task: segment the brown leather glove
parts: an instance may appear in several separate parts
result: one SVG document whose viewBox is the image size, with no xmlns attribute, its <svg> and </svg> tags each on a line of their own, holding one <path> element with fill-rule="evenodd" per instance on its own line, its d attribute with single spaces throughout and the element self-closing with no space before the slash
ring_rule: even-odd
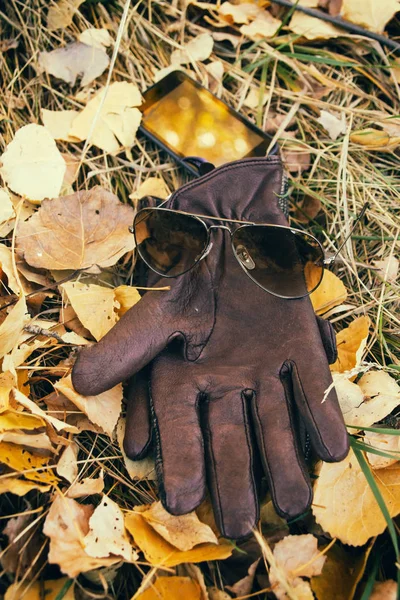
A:
<svg viewBox="0 0 400 600">
<path fill-rule="evenodd" d="M 307 511 L 312 499 L 311 486 L 300 447 L 299 430 L 305 426 L 316 454 L 325 461 L 340 461 L 348 452 L 348 439 L 334 389 L 321 401 L 332 380 L 327 362 L 335 360 L 335 337 L 330 325 L 315 316 L 309 297 L 292 300 L 278 298 L 262 290 L 247 277 L 233 255 L 227 230 L 215 229 L 212 234 L 213 247 L 207 256 L 191 271 L 175 279 L 158 279 L 157 285 L 172 285 L 169 292 L 149 291 L 97 345 L 81 351 L 73 371 L 73 383 L 78 392 L 89 395 L 99 393 L 137 373 L 129 398 L 125 448 L 131 458 L 143 457 L 150 445 L 149 407 L 154 432 L 161 500 L 172 514 L 182 514 L 193 510 L 202 502 L 208 484 L 218 525 L 225 536 L 235 538 L 247 535 L 258 521 L 258 504 L 254 466 L 260 456 L 276 509 L 283 517 L 290 518 Z M 282 209 L 282 169 L 278 156 L 265 158 L 246 159 L 224 166 L 182 187 L 168 201 L 167 207 L 200 214 L 240 220 L 287 225 Z"/>
</svg>

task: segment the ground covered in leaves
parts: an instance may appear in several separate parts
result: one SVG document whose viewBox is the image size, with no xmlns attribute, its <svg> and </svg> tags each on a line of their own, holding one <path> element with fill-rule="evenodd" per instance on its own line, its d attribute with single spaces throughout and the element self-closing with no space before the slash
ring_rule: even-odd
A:
<svg viewBox="0 0 400 600">
<path fill-rule="evenodd" d="M 400 65 L 394 53 L 381 45 L 305 15 L 262 2 L 216 2 L 93 0 L 11 0 L 0 4 L 0 238 L 0 514 L 0 596 L 6 600 L 171 599 L 226 600 L 231 597 L 336 600 L 396 598 L 399 561 L 397 516 L 400 512 L 399 371 L 399 180 L 398 176 Z M 337 265 L 312 296 L 315 311 L 335 324 L 340 358 L 331 368 L 353 447 L 348 458 L 338 464 L 314 464 L 314 503 L 310 512 L 288 524 L 277 516 L 266 494 L 259 526 L 252 539 L 237 546 L 219 536 L 207 501 L 194 514 L 171 517 L 158 502 L 152 459 L 130 462 L 121 448 L 125 425 L 122 386 L 95 397 L 80 397 L 71 386 L 70 371 L 79 347 L 100 339 L 140 297 L 132 285 L 135 260 L 133 238 L 128 232 L 139 197 L 149 193 L 164 197 L 183 183 L 184 175 L 168 158 L 138 134 L 142 90 L 176 67 L 186 71 L 277 139 L 289 174 L 291 222 L 319 236 L 329 256 L 335 254 L 365 202 L 370 202 L 366 215 L 343 248 Z M 319 7 L 375 32 L 398 35 L 397 1 L 324 0 Z M 319 0 L 299 0 L 302 5 L 316 7 Z"/>
</svg>

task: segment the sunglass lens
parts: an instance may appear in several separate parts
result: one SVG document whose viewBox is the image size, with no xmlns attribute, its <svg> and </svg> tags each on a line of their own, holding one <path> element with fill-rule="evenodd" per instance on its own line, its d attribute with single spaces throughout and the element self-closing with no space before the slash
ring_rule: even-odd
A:
<svg viewBox="0 0 400 600">
<path fill-rule="evenodd" d="M 324 256 L 320 245 L 311 235 L 286 228 L 257 225 L 239 227 L 233 235 L 232 240 L 237 259 L 251 278 L 266 290 L 278 296 L 289 298 L 299 298 L 309 294 L 320 284 L 323 274 L 323 262 Z"/>
<path fill-rule="evenodd" d="M 194 217 L 167 210 L 146 208 L 140 211 L 135 217 L 134 226 L 135 236 L 138 252 L 148 266 L 158 273 L 170 277 L 175 277 L 185 272 L 194 266 L 206 248 L 208 236 L 206 227 L 201 221 Z"/>
</svg>

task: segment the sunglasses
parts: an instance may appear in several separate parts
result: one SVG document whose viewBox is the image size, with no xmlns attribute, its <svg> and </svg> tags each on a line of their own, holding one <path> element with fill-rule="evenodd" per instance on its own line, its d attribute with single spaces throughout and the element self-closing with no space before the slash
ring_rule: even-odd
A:
<svg viewBox="0 0 400 600">
<path fill-rule="evenodd" d="M 324 248 L 314 236 L 304 231 L 287 226 L 254 223 L 188 213 L 160 207 L 140 209 L 136 215 L 131 230 L 135 237 L 137 251 L 142 260 L 156 273 L 167 278 L 175 278 L 194 268 L 202 259 L 206 257 L 212 248 L 211 233 L 212 229 L 226 229 L 230 234 L 231 244 L 234 256 L 248 277 L 256 284 L 268 293 L 281 298 L 290 299 L 302 298 L 312 293 L 321 283 L 325 266 L 332 263 L 348 237 L 333 258 L 325 258 Z M 228 223 L 237 223 L 238 227 L 233 230 L 225 224 L 209 225 L 202 218 Z M 356 222 L 364 215 L 367 206 L 364 206 Z"/>
</svg>

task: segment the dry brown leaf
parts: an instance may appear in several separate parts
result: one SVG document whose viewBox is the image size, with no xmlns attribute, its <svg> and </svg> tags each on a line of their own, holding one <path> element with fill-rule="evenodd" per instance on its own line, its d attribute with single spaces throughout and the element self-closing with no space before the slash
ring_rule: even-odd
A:
<svg viewBox="0 0 400 600">
<path fill-rule="evenodd" d="M 370 553 L 373 547 L 373 541 L 363 550 L 361 554 L 354 555 L 354 551 L 350 551 L 337 544 L 331 547 L 326 554 L 327 559 L 324 565 L 321 575 L 312 577 L 311 582 L 311 588 L 318 600 L 353 600 L 357 586 L 363 576 Z"/>
<path fill-rule="evenodd" d="M 309 40 L 321 40 L 339 37 L 344 34 L 342 30 L 327 22 L 305 14 L 298 11 L 296 11 L 293 15 L 288 26 L 292 32 Z"/>
<path fill-rule="evenodd" d="M 361 130 L 354 132 L 350 134 L 350 141 L 356 144 L 364 146 L 368 148 L 379 148 L 386 147 L 390 142 L 391 138 L 389 134 L 385 131 L 369 128 L 370 129 Z"/>
<path fill-rule="evenodd" d="M 99 48 L 109 47 L 112 43 L 112 39 L 108 30 L 103 28 L 99 29 L 93 28 L 89 28 L 79 34 L 79 41 L 85 44 Z"/>
<path fill-rule="evenodd" d="M 293 591 L 294 597 L 298 598 L 302 600 L 308 598 L 312 600 L 313 597 L 309 583 L 304 581 L 302 577 L 310 578 L 321 573 L 326 559 L 318 549 L 318 539 L 311 534 L 306 534 L 302 535 L 288 535 L 274 546 L 273 555 L 276 563 L 270 565 L 270 570 L 269 577 L 274 593 L 279 600 L 285 600 L 289 598 L 284 587 L 280 583 L 281 579 L 284 578 Z"/>
<path fill-rule="evenodd" d="M 369 427 L 385 418 L 389 414 L 400 404 L 400 389 L 395 380 L 388 374 L 382 371 L 371 371 L 362 376 L 358 384 L 352 383 L 338 374 L 333 373 L 333 378 L 335 382 L 335 387 L 346 425 L 350 425 L 357 428 Z"/>
<path fill-rule="evenodd" d="M 127 252 L 134 248 L 134 240 L 128 229 L 133 220 L 133 210 L 130 206 L 122 204 L 115 195 L 97 186 L 88 191 L 78 192 L 69 196 L 44 201 L 38 211 L 27 221 L 19 225 L 17 233 L 17 245 L 29 265 L 39 268 L 64 270 L 88 268 L 94 265 L 102 267 L 112 266 Z"/>
<path fill-rule="evenodd" d="M 87 477 L 79 481 L 74 482 L 66 492 L 66 496 L 69 498 L 79 498 L 102 493 L 104 489 L 104 480 L 103 471 L 101 471 L 99 477 Z"/>
<path fill-rule="evenodd" d="M 232 592 L 237 597 L 245 596 L 251 593 L 253 588 L 254 580 L 257 568 L 260 561 L 260 557 L 252 563 L 248 569 L 248 574 L 244 577 L 232 585 L 225 586 L 228 590 Z"/>
<path fill-rule="evenodd" d="M 384 582 L 376 582 L 373 587 L 372 593 L 369 597 L 369 600 L 398 600 L 398 584 L 393 580 L 388 580 Z"/>
<path fill-rule="evenodd" d="M 376 273 L 384 280 L 393 283 L 397 280 L 398 273 L 399 267 L 399 260 L 395 256 L 391 255 L 383 260 L 373 261 L 373 265 L 378 269 Z"/>
<path fill-rule="evenodd" d="M 85 0 L 60 0 L 54 5 L 50 6 L 47 15 L 47 28 L 51 31 L 68 27 L 72 22 L 74 16 L 80 6 Z"/>
<path fill-rule="evenodd" d="M 209 596 L 209 600 L 231 600 L 231 596 L 225 592 L 221 590 L 216 587 L 208 587 L 207 590 Z"/>
<path fill-rule="evenodd" d="M 174 547 L 183 552 L 190 550 L 199 544 L 208 543 L 218 544 L 218 539 L 210 527 L 199 520 L 195 512 L 179 516 L 173 516 L 165 510 L 160 501 L 149 506 L 146 510 L 141 511 L 141 516 L 150 524 L 152 528 Z"/>
<path fill-rule="evenodd" d="M 43 493 L 48 491 L 51 489 L 51 485 L 40 484 L 40 483 L 17 478 L 12 476 L 8 477 L 3 476 L 0 480 L 0 494 L 9 492 L 19 496 L 24 496 L 29 492 L 34 489 L 39 491 Z"/>
<path fill-rule="evenodd" d="M 104 87 L 89 101 L 84 109 L 73 122 L 69 134 L 82 140 L 86 140 L 90 134 L 90 143 L 112 154 L 117 154 L 125 148 L 129 148 L 133 146 L 141 119 L 141 113 L 137 106 L 141 106 L 142 98 L 139 90 L 133 83 L 123 82 L 113 82 L 106 91 Z M 106 96 L 103 103 L 103 97 L 106 92 Z M 95 119 L 96 123 L 93 130 Z"/>
<path fill-rule="evenodd" d="M 12 350 L 17 343 L 25 325 L 27 324 L 30 318 L 26 306 L 25 298 L 21 297 L 15 305 L 11 309 L 5 320 L 4 320 L 0 326 L 0 358 Z"/>
<path fill-rule="evenodd" d="M 116 433 L 118 444 L 120 448 L 126 468 L 130 477 L 134 480 L 146 478 L 152 480 L 156 479 L 155 460 L 151 457 L 147 457 L 143 459 L 134 461 L 128 458 L 124 450 L 123 443 L 124 437 L 125 435 L 126 419 L 120 416 L 117 426 Z"/>
<path fill-rule="evenodd" d="M 346 133 L 347 126 L 344 112 L 340 113 L 340 119 L 338 113 L 330 111 L 321 110 L 320 116 L 317 120 L 328 133 L 330 138 L 335 141 L 340 135 Z"/>
<path fill-rule="evenodd" d="M 87 416 L 83 413 L 68 399 L 61 393 L 56 390 L 54 392 L 44 397 L 43 401 L 47 404 L 49 415 L 56 417 L 61 418 L 70 424 L 76 426 L 79 432 L 86 431 L 92 431 L 96 433 L 104 433 L 101 428 L 90 421 Z"/>
<path fill-rule="evenodd" d="M 0 172 L 10 189 L 21 196 L 37 203 L 45 198 L 57 196 L 60 192 L 66 169 L 66 164 L 59 151 L 52 136 L 45 127 L 34 124 L 29 124 L 19 129 L 0 158 L 1 165 Z"/>
<path fill-rule="evenodd" d="M 23 474 L 25 478 L 38 482 L 54 484 L 58 482 L 58 478 L 54 474 L 53 469 L 50 468 L 48 457 L 39 456 L 18 445 L 6 442 L 0 442 L 0 462 L 17 471 Z"/>
<path fill-rule="evenodd" d="M 74 86 L 78 76 L 82 76 L 80 84 L 83 87 L 88 85 L 103 73 L 109 64 L 110 60 L 104 49 L 97 48 L 80 42 L 74 42 L 64 47 L 58 48 L 49 52 L 40 52 L 39 57 L 39 66 L 49 74 Z"/>
<path fill-rule="evenodd" d="M 13 261 L 13 257 L 12 250 L 8 247 L 0 243 L 0 260 L 1 270 L 7 277 L 7 285 L 14 293 L 19 294 L 20 292 L 20 285 L 16 277 L 15 272 Z"/>
<path fill-rule="evenodd" d="M 249 2 L 245 2 L 237 5 L 230 2 L 225 2 L 219 7 L 218 11 L 219 15 L 230 24 L 246 24 L 250 22 L 257 17 L 261 9 L 255 3 Z"/>
<path fill-rule="evenodd" d="M 386 528 L 387 524 L 367 480 L 364 475 L 354 454 L 351 450 L 347 458 L 339 463 L 321 463 L 317 472 L 318 477 L 314 486 L 314 497 L 312 510 L 318 524 L 333 537 L 336 537 L 344 543 L 355 546 L 364 545 L 371 537 L 381 534 Z M 391 517 L 396 516 L 400 511 L 400 462 L 375 472 L 374 473 L 375 480 Z"/>
<path fill-rule="evenodd" d="M 45 450 L 51 452 L 55 452 L 55 449 L 46 433 L 27 433 L 15 431 L 8 431 L 0 434 L 0 442 L 7 442 L 15 444 L 36 450 Z"/>
<path fill-rule="evenodd" d="M 44 126 L 50 133 L 55 140 L 62 140 L 70 142 L 75 142 L 80 140 L 74 137 L 69 134 L 73 120 L 79 115 L 79 111 L 73 110 L 53 111 L 41 108 L 41 116 Z"/>
<path fill-rule="evenodd" d="M 340 372 L 342 373 L 360 365 L 366 345 L 371 323 L 370 317 L 362 316 L 354 320 L 348 327 L 343 329 L 337 334 L 336 339 L 337 344 L 338 358 L 336 362 L 330 366 L 331 371 Z"/>
<path fill-rule="evenodd" d="M 145 558 L 152 565 L 175 566 L 186 562 L 193 563 L 215 560 L 221 560 L 230 556 L 234 548 L 232 544 L 226 540 L 220 539 L 218 544 L 213 544 L 207 543 L 197 546 L 190 550 L 183 552 L 177 549 L 154 530 L 150 523 L 143 518 L 141 512 L 148 510 L 148 507 L 142 506 L 133 511 L 126 514 L 125 519 L 125 526 L 133 537 L 135 543 L 144 554 Z"/>
<path fill-rule="evenodd" d="M 323 278 L 319 286 L 310 296 L 311 301 L 315 312 L 319 315 L 323 314 L 332 308 L 342 303 L 347 297 L 347 291 L 343 283 L 335 274 L 328 270 L 324 270 Z M 309 273 L 306 270 L 306 278 L 309 283 L 311 290 L 318 281 L 313 282 L 312 277 L 316 275 L 314 270 L 310 269 Z"/>
<path fill-rule="evenodd" d="M 89 531 L 83 541 L 85 552 L 90 556 L 97 558 L 106 558 L 112 555 L 122 558 L 128 562 L 133 562 L 138 559 L 138 555 L 133 549 L 129 540 L 124 524 L 124 517 L 122 512 L 118 505 L 105 495 L 100 504 L 94 511 L 89 520 Z"/>
<path fill-rule="evenodd" d="M 396 463 L 400 458 L 400 436 L 374 432 L 370 432 L 366 431 L 364 437 L 364 442 L 372 446 L 377 449 L 381 450 L 390 454 L 394 453 L 392 458 L 368 452 L 366 454 L 368 461 L 373 469 L 381 469 Z M 399 402 L 400 404 L 400 397 Z"/>
<path fill-rule="evenodd" d="M 120 557 L 104 558 L 97 558 L 89 556 L 84 550 L 83 541 L 89 530 L 89 520 L 95 509 L 92 505 L 81 505 L 74 500 L 57 495 L 53 501 L 43 527 L 44 534 L 50 538 L 50 545 L 48 559 L 49 563 L 59 565 L 62 572 L 73 578 L 84 572 L 101 567 L 108 566 L 120 561 Z"/>
<path fill-rule="evenodd" d="M 244 106 L 248 107 L 253 109 L 258 107 L 260 102 L 260 89 L 258 88 L 252 87 L 249 91 L 244 101 Z M 268 93 L 263 92 L 261 100 L 261 105 L 265 105 L 268 100 Z"/>
<path fill-rule="evenodd" d="M 294 144 L 289 141 L 282 146 L 281 151 L 283 160 L 286 167 L 291 173 L 295 173 L 299 175 L 304 171 L 308 169 L 311 165 L 311 156 L 309 151 L 305 148 L 301 148 L 301 145 L 297 144 Z"/>
<path fill-rule="evenodd" d="M 56 471 L 59 476 L 62 477 L 71 483 L 77 478 L 78 472 L 77 458 L 78 456 L 79 448 L 76 442 L 72 441 L 65 449 L 60 458 L 57 464 Z"/>
<path fill-rule="evenodd" d="M 312 220 L 318 215 L 321 210 L 321 203 L 319 199 L 313 196 L 309 195 L 305 195 L 302 200 L 298 203 L 298 207 L 294 213 L 294 218 L 298 221 L 302 223 L 307 223 Z"/>
<path fill-rule="evenodd" d="M 71 433 L 79 433 L 79 430 L 77 428 L 51 416 L 39 407 L 35 402 L 30 399 L 24 394 L 18 390 L 19 389 L 14 388 L 13 393 L 14 398 L 17 403 L 23 406 L 29 410 L 32 414 L 38 416 L 46 422 L 50 424 L 55 430 L 59 432 L 63 430 L 67 431 Z"/>
<path fill-rule="evenodd" d="M 13 229 L 15 221 L 15 210 L 9 194 L 5 189 L 0 189 L 0 237 L 5 237 Z"/>
<path fill-rule="evenodd" d="M 117 423 L 120 414 L 122 401 L 122 386 L 120 384 L 105 392 L 96 396 L 83 396 L 77 393 L 73 387 L 70 375 L 55 383 L 54 387 L 70 400 L 83 412 L 88 416 L 91 421 L 102 428 L 104 432 L 111 436 Z"/>
<path fill-rule="evenodd" d="M 189 63 L 197 61 L 203 61 L 209 58 L 212 52 L 214 41 L 212 37 L 209 33 L 204 33 L 195 37 L 187 44 L 186 44 L 182 50 L 174 50 L 171 55 L 171 65 L 177 65 Z"/>
<path fill-rule="evenodd" d="M 173 576 L 171 577 L 159 577 L 143 592 L 136 596 L 137 600 L 202 600 L 202 595 L 200 585 L 195 581 L 187 577 L 181 577 Z"/>
<path fill-rule="evenodd" d="M 69 301 L 83 326 L 90 331 L 94 338 L 98 341 L 114 326 L 117 320 L 117 315 L 115 310 L 117 307 L 113 289 L 93 284 L 86 284 L 78 282 L 68 282 L 60 286 L 65 292 Z"/>
<path fill-rule="evenodd" d="M 342 5 L 340 15 L 345 19 L 377 33 L 382 33 L 386 25 L 400 9 L 398 0 L 381 0 L 378 2 L 375 0 L 342 0 Z"/>
</svg>

